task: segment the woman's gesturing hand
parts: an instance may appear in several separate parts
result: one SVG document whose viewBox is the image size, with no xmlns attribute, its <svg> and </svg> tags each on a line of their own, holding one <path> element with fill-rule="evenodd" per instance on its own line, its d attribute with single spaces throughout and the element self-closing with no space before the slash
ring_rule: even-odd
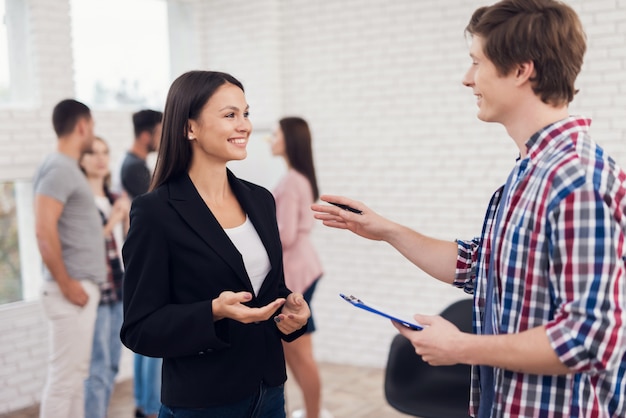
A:
<svg viewBox="0 0 626 418">
<path fill-rule="evenodd" d="M 287 335 L 298 330 L 307 324 L 308 319 L 310 316 L 310 310 L 308 305 L 301 294 L 297 293 L 291 293 L 287 298 L 280 314 L 274 318 L 278 328 L 283 334 Z"/>
<path fill-rule="evenodd" d="M 252 299 L 252 295 L 248 292 L 241 292 L 223 291 L 218 297 L 212 301 L 213 315 L 214 321 L 226 318 L 229 318 L 244 323 L 250 323 L 260 321 L 264 321 L 270 318 L 285 302 L 285 298 L 278 298 L 272 302 L 262 307 L 256 308 L 243 305 Z"/>
</svg>

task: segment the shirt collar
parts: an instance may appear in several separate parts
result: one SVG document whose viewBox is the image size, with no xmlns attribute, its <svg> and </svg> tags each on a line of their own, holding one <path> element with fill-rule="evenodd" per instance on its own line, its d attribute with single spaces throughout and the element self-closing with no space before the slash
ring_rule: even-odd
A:
<svg viewBox="0 0 626 418">
<path fill-rule="evenodd" d="M 554 148 L 562 139 L 570 137 L 571 139 L 573 133 L 577 132 L 585 134 L 588 131 L 591 123 L 591 119 L 578 116 L 570 116 L 566 118 L 548 125 L 532 135 L 526 143 L 527 151 L 527 157 L 532 160 L 539 158 L 549 150 Z"/>
</svg>

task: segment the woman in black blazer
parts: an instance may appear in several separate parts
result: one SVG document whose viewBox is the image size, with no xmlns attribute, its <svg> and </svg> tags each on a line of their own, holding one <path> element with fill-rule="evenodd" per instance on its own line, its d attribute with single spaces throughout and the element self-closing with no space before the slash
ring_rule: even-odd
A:
<svg viewBox="0 0 626 418">
<path fill-rule="evenodd" d="M 122 342 L 133 351 L 148 356 L 163 358 L 161 409 L 158 417 L 285 417 L 284 399 L 285 365 L 281 341 L 291 341 L 303 334 L 310 311 L 301 294 L 291 293 L 284 283 L 281 245 L 276 221 L 274 201 L 270 191 L 237 178 L 226 167 L 226 162 L 246 158 L 246 146 L 251 130 L 246 100 L 241 83 L 226 73 L 193 71 L 181 75 L 170 87 L 164 113 L 162 138 L 151 192 L 134 199 L 130 215 L 131 225 L 123 250 L 126 271 L 124 291 L 124 321 L 121 332 Z"/>
</svg>

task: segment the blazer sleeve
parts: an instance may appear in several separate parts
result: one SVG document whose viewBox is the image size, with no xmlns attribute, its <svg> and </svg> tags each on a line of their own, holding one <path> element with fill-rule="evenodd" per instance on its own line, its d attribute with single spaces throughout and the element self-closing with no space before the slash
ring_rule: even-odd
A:
<svg viewBox="0 0 626 418">
<path fill-rule="evenodd" d="M 164 207 L 167 203 L 160 201 L 154 192 L 134 199 L 130 215 L 131 221 L 129 233 L 122 252 L 126 268 L 123 299 L 124 305 L 124 319 L 121 331 L 121 339 L 125 346 L 137 353 L 153 357 L 175 357 L 193 355 L 224 348 L 230 345 L 218 338 L 212 314 L 212 300 L 186 304 L 170 304 L 169 250 L 162 224 L 166 221 Z"/>
</svg>

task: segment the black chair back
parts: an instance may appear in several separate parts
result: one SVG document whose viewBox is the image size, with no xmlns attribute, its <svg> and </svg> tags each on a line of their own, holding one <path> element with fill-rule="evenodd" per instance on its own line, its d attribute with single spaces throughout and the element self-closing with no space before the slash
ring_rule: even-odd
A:
<svg viewBox="0 0 626 418">
<path fill-rule="evenodd" d="M 414 348 L 406 338 L 398 334 L 391 343 L 385 374 L 385 395 L 388 403 L 397 410 L 407 414 L 424 418 L 469 418 L 470 366 L 466 365 L 440 366 L 430 366 L 417 355 Z M 463 299 L 452 304 L 442 312 L 441 316 L 453 323 L 463 332 L 472 332 L 472 321 L 473 303 L 472 299 Z"/>
</svg>

